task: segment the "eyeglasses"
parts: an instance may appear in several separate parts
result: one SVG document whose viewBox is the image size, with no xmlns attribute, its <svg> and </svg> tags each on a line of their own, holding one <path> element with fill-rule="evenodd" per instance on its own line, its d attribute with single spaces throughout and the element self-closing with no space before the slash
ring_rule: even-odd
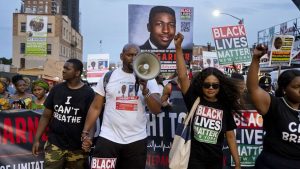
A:
<svg viewBox="0 0 300 169">
<path fill-rule="evenodd" d="M 220 84 L 216 83 L 203 83 L 202 87 L 206 89 L 208 89 L 212 87 L 214 89 L 218 89 L 220 86 Z"/>
</svg>

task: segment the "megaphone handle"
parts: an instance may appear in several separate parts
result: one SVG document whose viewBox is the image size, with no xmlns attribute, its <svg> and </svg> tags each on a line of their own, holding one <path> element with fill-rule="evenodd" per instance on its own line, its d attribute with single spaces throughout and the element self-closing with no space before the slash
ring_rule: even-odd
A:
<svg viewBox="0 0 300 169">
<path fill-rule="evenodd" d="M 136 75 L 135 78 L 136 79 L 135 86 L 135 96 L 137 96 L 140 84 L 139 81 L 139 79 Z"/>
</svg>

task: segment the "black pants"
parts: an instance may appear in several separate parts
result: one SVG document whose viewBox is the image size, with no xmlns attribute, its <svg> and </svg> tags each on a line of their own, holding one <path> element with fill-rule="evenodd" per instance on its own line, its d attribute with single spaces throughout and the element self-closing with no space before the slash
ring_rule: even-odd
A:
<svg viewBox="0 0 300 169">
<path fill-rule="evenodd" d="M 188 169 L 222 169 L 222 164 L 221 164 L 218 162 L 209 162 L 193 161 L 194 160 L 190 161 L 189 160 Z"/>
<path fill-rule="evenodd" d="M 265 152 L 263 151 L 258 157 L 256 160 L 255 167 L 257 169 L 300 169 L 300 161 L 296 160 L 291 160 L 271 153 Z"/>
<path fill-rule="evenodd" d="M 207 157 L 206 159 L 199 158 L 198 153 L 197 155 L 196 151 L 191 151 L 190 157 L 189 160 L 188 169 L 222 169 L 223 163 L 223 159 L 221 158 L 214 160 L 213 161 L 211 157 Z"/>
<path fill-rule="evenodd" d="M 96 146 L 94 151 L 92 155 L 91 168 L 92 169 L 96 169 L 105 166 L 108 168 L 123 169 L 144 169 L 146 164 L 147 148 L 147 138 L 128 144 L 119 144 L 106 139 L 101 137 L 99 137 L 97 141 L 95 146 Z"/>
</svg>

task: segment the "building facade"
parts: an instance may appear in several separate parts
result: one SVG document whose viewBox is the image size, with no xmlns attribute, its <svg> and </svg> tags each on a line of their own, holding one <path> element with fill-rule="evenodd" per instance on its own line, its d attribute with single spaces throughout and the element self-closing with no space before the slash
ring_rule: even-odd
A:
<svg viewBox="0 0 300 169">
<path fill-rule="evenodd" d="M 52 14 L 25 13 L 24 13 L 13 13 L 13 54 L 12 65 L 20 69 L 44 68 L 46 61 L 50 59 L 61 62 L 71 58 L 76 58 L 82 60 L 82 46 L 83 39 L 81 34 L 71 27 L 71 21 L 66 15 Z M 42 18 L 44 21 L 43 27 L 45 27 L 45 31 L 44 38 L 34 37 L 30 38 L 32 35 L 32 33 L 26 29 L 39 29 L 36 25 L 29 23 L 28 22 L 30 18 Z M 40 54 L 42 50 L 34 48 L 36 44 L 46 48 L 45 53 Z M 29 41 L 33 39 L 39 41 L 39 39 L 43 39 L 45 42 L 36 42 Z M 34 49 L 33 52 L 27 52 L 31 49 Z M 35 34 L 37 32 L 31 31 Z M 30 44 L 31 48 L 28 47 Z M 39 54 L 35 54 L 35 52 Z"/>
<path fill-rule="evenodd" d="M 62 14 L 68 16 L 70 19 L 72 23 L 72 27 L 77 31 L 80 32 L 79 27 L 80 29 L 80 23 L 79 4 L 79 0 L 63 0 L 62 3 Z"/>
<path fill-rule="evenodd" d="M 56 14 L 62 14 L 62 0 L 22 0 L 23 2 L 22 10 L 21 11 L 25 13 L 43 14 L 55 15 Z"/>
</svg>

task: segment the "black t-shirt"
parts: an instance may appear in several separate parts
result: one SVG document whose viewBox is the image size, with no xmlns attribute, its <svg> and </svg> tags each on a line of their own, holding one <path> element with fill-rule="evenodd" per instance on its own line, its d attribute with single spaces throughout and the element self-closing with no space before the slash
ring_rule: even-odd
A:
<svg viewBox="0 0 300 169">
<path fill-rule="evenodd" d="M 271 99 L 271 103 L 267 115 L 263 116 L 264 122 L 264 128 L 266 132 L 264 139 L 263 146 L 264 151 L 270 152 L 284 157 L 289 159 L 300 160 L 300 111 L 292 108 L 287 104 L 283 98 L 278 98 L 274 96 L 270 95 Z"/>
<path fill-rule="evenodd" d="M 72 89 L 68 88 L 66 82 L 64 82 L 53 87 L 48 96 L 45 102 L 45 107 L 53 111 L 53 115 L 52 119 L 49 124 L 49 129 L 48 138 L 49 142 L 63 149 L 74 150 L 81 148 L 81 134 L 85 121 L 86 116 L 90 105 L 94 97 L 94 92 L 89 86 L 85 85 L 78 89 Z"/>
<path fill-rule="evenodd" d="M 197 158 L 198 161 L 211 162 L 218 162 L 222 161 L 223 154 L 222 150 L 224 141 L 224 135 L 226 131 L 234 130 L 236 127 L 232 113 L 222 105 L 219 101 L 215 102 L 210 102 L 205 99 L 201 97 L 200 103 L 196 109 L 193 119 L 192 127 L 193 127 L 192 133 L 191 150 L 191 158 Z M 198 96 L 192 90 L 192 88 L 189 88 L 188 92 L 184 95 L 184 99 L 188 109 L 190 111 L 191 107 Z"/>
</svg>

